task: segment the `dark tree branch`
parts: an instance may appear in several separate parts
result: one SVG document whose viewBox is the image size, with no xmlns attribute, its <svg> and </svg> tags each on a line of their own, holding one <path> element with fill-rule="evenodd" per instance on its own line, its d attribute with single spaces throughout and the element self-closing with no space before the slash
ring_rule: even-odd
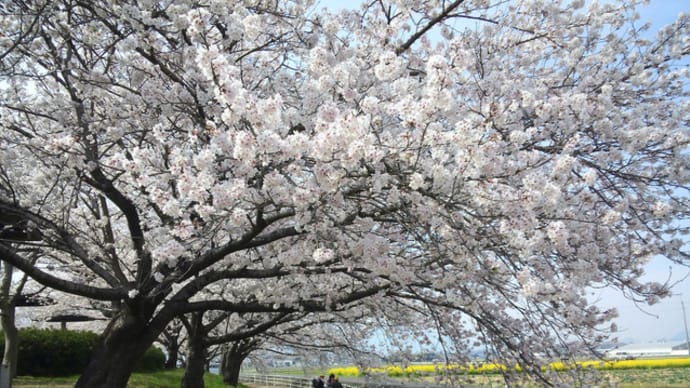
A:
<svg viewBox="0 0 690 388">
<path fill-rule="evenodd" d="M 457 0 L 452 3 L 446 8 L 437 16 L 429 21 L 422 29 L 418 31 L 413 35 L 404 43 L 400 46 L 395 49 L 396 55 L 400 55 L 406 51 L 420 38 L 428 31 L 436 25 L 441 22 L 456 8 L 464 2 L 464 0 Z"/>
<path fill-rule="evenodd" d="M 28 221 L 34 223 L 37 227 L 44 241 L 54 248 L 79 258 L 81 262 L 113 287 L 119 284 L 117 280 L 111 273 L 101 266 L 94 260 L 90 258 L 88 254 L 67 231 L 51 221 L 43 217 L 28 210 L 0 201 L 0 210 L 4 217 L 13 217 L 24 222 Z M 46 233 L 51 229 L 54 233 Z M 58 239 L 52 240 L 53 235 Z"/>
<path fill-rule="evenodd" d="M 126 219 L 133 246 L 137 254 L 139 260 L 137 268 L 137 283 L 141 284 L 146 276 L 151 272 L 152 262 L 149 252 L 145 251 L 144 246 L 145 241 L 140 222 L 139 214 L 137 209 L 133 202 L 118 190 L 113 184 L 111 180 L 106 177 L 100 168 L 96 168 L 91 173 L 91 178 L 84 177 L 85 181 L 100 191 L 121 210 Z"/>
<path fill-rule="evenodd" d="M 127 291 L 123 288 L 102 288 L 90 286 L 59 278 L 39 269 L 30 261 L 17 254 L 14 249 L 4 243 L 0 243 L 0 258 L 22 271 L 39 283 L 51 288 L 65 292 L 97 300 L 112 301 L 120 300 L 127 297 Z"/>
<path fill-rule="evenodd" d="M 247 330 L 236 330 L 230 333 L 225 334 L 225 335 L 209 337 L 204 341 L 206 345 L 210 346 L 215 345 L 220 345 L 229 342 L 233 342 L 252 337 L 265 332 L 278 324 L 282 321 L 285 321 L 291 314 L 283 312 Z"/>
<path fill-rule="evenodd" d="M 301 234 L 291 227 L 277 230 L 260 237 L 257 237 L 263 230 L 273 222 L 294 215 L 294 211 L 290 210 L 280 214 L 268 220 L 259 219 L 255 224 L 253 228 L 238 240 L 229 242 L 222 246 L 211 250 L 199 257 L 187 270 L 180 280 L 185 280 L 197 274 L 220 260 L 227 255 L 238 251 L 260 246 L 273 242 L 286 237 Z"/>
<path fill-rule="evenodd" d="M 241 313 L 265 313 L 278 312 L 289 313 L 306 311 L 311 312 L 321 312 L 338 310 L 343 306 L 353 302 L 376 294 L 380 292 L 387 292 L 391 287 L 389 283 L 380 285 L 370 285 L 366 288 L 351 292 L 341 298 L 332 300 L 328 303 L 324 300 L 309 299 L 300 301 L 299 303 L 291 306 L 282 305 L 277 307 L 272 304 L 265 304 L 257 302 L 231 302 L 223 300 L 208 300 L 192 302 L 188 302 L 183 300 L 172 300 L 168 302 L 164 310 L 158 315 L 157 319 L 163 319 L 167 316 L 173 317 L 181 314 L 199 311 L 216 310 Z"/>
</svg>

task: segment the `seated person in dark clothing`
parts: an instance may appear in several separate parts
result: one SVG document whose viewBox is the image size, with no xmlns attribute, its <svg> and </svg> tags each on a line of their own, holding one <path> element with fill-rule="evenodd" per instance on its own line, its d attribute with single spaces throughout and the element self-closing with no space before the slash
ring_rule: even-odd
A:
<svg viewBox="0 0 690 388">
<path fill-rule="evenodd" d="M 342 384 L 339 382 L 338 378 L 334 378 L 333 382 L 330 387 L 333 388 L 343 388 Z"/>
<path fill-rule="evenodd" d="M 322 375 L 318 377 L 320 378 L 316 378 L 312 380 L 312 387 L 315 388 L 325 388 L 324 376 Z"/>
</svg>

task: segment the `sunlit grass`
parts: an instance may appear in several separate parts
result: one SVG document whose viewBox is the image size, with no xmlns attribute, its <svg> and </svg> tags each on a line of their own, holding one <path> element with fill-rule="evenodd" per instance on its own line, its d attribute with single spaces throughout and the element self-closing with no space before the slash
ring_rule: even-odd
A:
<svg viewBox="0 0 690 388">
<path fill-rule="evenodd" d="M 133 373 L 127 385 L 128 388 L 175 388 L 179 387 L 184 370 L 178 369 L 176 370 L 162 371 L 150 373 Z M 19 376 L 13 380 L 13 386 L 30 387 L 73 387 L 79 376 L 59 377 L 43 377 Z M 221 376 L 209 373 L 204 373 L 204 383 L 206 388 L 228 388 L 228 385 L 224 385 Z M 241 383 L 238 387 L 247 388 Z"/>
<path fill-rule="evenodd" d="M 638 388 L 659 387 L 672 388 L 681 387 L 686 388 L 690 379 L 690 368 L 680 368 L 670 367 L 672 368 L 638 369 L 621 369 L 604 371 L 602 374 L 607 377 L 612 386 L 616 386 L 622 388 Z"/>
</svg>

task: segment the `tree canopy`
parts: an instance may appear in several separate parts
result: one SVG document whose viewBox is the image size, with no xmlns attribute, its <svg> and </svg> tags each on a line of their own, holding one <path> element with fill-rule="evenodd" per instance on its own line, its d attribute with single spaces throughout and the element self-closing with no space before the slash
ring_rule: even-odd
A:
<svg viewBox="0 0 690 388">
<path fill-rule="evenodd" d="M 537 351 L 558 349 L 575 337 L 587 343 L 599 339 L 615 310 L 601 311 L 586 298 L 587 287 L 612 286 L 649 303 L 669 293 L 667 285 L 640 282 L 645 263 L 653 256 L 687 264 L 688 252 L 682 236 L 688 231 L 690 108 L 688 94 L 689 16 L 685 15 L 645 40 L 632 3 L 568 1 L 370 1 L 355 9 L 333 12 L 313 8 L 313 1 L 13 1 L 0 6 L 0 213 L 9 238 L 0 239 L 0 257 L 47 287 L 109 303 L 116 309 L 98 353 L 77 386 L 123 385 L 132 369 L 101 367 L 144 351 L 174 317 L 188 312 L 214 310 L 257 313 L 344 310 L 363 298 L 415 308 L 420 303 L 461 339 L 482 334 L 498 358 L 532 363 Z M 41 255 L 36 263 L 29 259 L 28 251 Z"/>
</svg>

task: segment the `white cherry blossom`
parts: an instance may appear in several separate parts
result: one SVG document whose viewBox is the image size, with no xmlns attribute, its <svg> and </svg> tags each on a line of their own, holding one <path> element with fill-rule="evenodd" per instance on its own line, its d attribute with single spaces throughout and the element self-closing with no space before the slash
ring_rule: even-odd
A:
<svg viewBox="0 0 690 388">
<path fill-rule="evenodd" d="M 428 0 L 371 2 L 337 13 L 313 8 L 313 0 L 102 3 L 19 0 L 8 5 L 0 21 L 0 215 L 0 223 L 40 233 L 37 265 L 24 256 L 27 242 L 0 239 L 0 258 L 47 286 L 118 307 L 103 338 L 128 338 L 132 341 L 105 341 L 103 350 L 76 386 L 124 386 L 131 369 L 109 369 L 144 351 L 176 315 L 213 309 L 239 313 L 347 312 L 353 304 L 366 300 L 384 307 L 404 306 L 425 316 L 419 326 L 434 324 L 457 348 L 448 353 L 463 361 L 462 346 L 480 339 L 492 360 L 522 364 L 532 375 L 540 375 L 538 352 L 561 359 L 607 338 L 614 313 L 591 305 L 586 296 L 589 287 L 614 287 L 640 301 L 652 303 L 669 294 L 668 285 L 641 282 L 645 263 L 653 257 L 688 264 L 687 240 L 690 179 L 688 73 L 690 18 L 687 14 L 652 36 L 635 19 L 635 2 Z M 410 317 L 390 309 L 386 318 L 413 327 Z"/>
</svg>

